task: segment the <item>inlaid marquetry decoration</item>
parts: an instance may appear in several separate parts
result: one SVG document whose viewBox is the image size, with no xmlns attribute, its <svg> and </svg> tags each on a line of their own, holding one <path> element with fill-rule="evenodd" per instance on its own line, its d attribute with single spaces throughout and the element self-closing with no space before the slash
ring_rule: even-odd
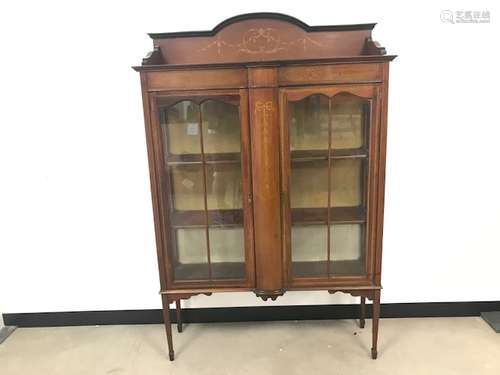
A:
<svg viewBox="0 0 500 375">
<path fill-rule="evenodd" d="M 242 40 L 238 43 L 230 43 L 218 37 L 213 41 L 209 43 L 199 51 L 207 51 L 214 48 L 218 55 L 223 55 L 224 51 L 230 49 L 246 54 L 274 54 L 278 52 L 292 48 L 298 48 L 307 51 L 308 47 L 315 46 L 320 47 L 324 46 L 319 42 L 306 36 L 291 40 L 287 40 L 286 36 L 282 35 L 274 28 L 251 28 L 244 33 Z"/>
<path fill-rule="evenodd" d="M 262 141 L 263 165 L 264 171 L 269 171 L 271 168 L 271 162 L 273 159 L 271 155 L 271 136 L 270 122 L 271 118 L 275 110 L 273 101 L 266 101 L 258 100 L 255 103 L 254 113 L 255 111 L 255 117 L 260 124 L 262 128 Z M 265 181 L 265 192 L 271 192 L 271 186 L 269 181 Z"/>
<path fill-rule="evenodd" d="M 255 108 L 255 113 L 257 114 L 261 114 L 264 123 L 267 124 L 269 116 L 269 115 L 273 113 L 275 109 L 272 101 L 262 101 L 258 100 L 260 101 L 256 101 Z"/>
</svg>

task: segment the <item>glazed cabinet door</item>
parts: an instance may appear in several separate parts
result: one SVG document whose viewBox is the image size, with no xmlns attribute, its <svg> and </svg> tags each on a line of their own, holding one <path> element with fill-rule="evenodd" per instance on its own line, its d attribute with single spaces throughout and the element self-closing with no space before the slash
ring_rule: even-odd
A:
<svg viewBox="0 0 500 375">
<path fill-rule="evenodd" d="M 156 145 L 159 166 L 162 228 L 168 288 L 218 286 L 247 287 L 252 285 L 254 279 L 251 198 L 251 178 L 249 156 L 248 99 L 246 89 L 237 91 L 169 93 L 155 95 L 153 113 L 157 121 Z"/>
<path fill-rule="evenodd" d="M 374 266 L 370 216 L 373 212 L 375 199 L 370 189 L 370 181 L 374 178 L 373 161 L 378 102 L 377 87 L 370 85 L 338 86 L 310 88 L 289 88 L 280 90 L 281 124 L 282 182 L 283 196 L 283 230 L 288 283 L 290 287 L 323 284 L 335 284 L 365 285 L 370 283 Z"/>
</svg>

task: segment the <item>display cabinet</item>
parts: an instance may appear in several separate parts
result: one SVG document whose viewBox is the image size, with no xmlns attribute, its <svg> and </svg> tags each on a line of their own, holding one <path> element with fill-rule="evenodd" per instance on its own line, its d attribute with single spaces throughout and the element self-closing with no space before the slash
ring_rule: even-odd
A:
<svg viewBox="0 0 500 375">
<path fill-rule="evenodd" d="M 373 334 L 372 357 L 376 359 L 380 300 L 388 77 L 389 63 L 394 57 L 370 38 L 374 24 L 311 27 L 292 17 L 273 13 L 257 13 L 234 17 L 223 22 L 210 31 L 150 34 L 155 48 L 136 69 L 141 77 L 161 292 L 170 360 L 174 359 L 169 304 L 176 303 L 178 331 L 182 332 L 181 301 L 194 295 L 221 292 L 249 291 L 264 299 L 275 299 L 289 290 L 342 292 L 361 297 L 360 326 L 364 326 L 365 299 L 373 300 Z"/>
</svg>

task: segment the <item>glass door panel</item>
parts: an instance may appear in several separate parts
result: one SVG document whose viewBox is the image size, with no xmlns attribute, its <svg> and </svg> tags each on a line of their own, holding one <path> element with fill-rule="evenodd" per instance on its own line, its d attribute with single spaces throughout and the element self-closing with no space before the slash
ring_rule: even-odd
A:
<svg viewBox="0 0 500 375">
<path fill-rule="evenodd" d="M 290 179 L 290 205 L 293 213 L 292 218 L 291 236 L 292 256 L 292 272 L 298 276 L 310 276 L 323 277 L 327 276 L 325 264 L 327 260 L 326 248 L 328 239 L 327 232 L 327 211 L 329 194 L 327 153 L 329 142 L 329 101 L 327 96 L 315 95 L 298 102 L 291 102 L 289 106 L 290 110 L 289 120 L 290 148 L 292 155 Z M 319 154 L 323 157 L 318 159 Z"/>
<path fill-rule="evenodd" d="M 324 160 L 314 160 L 310 161 L 292 161 L 290 199 L 290 203 L 293 214 L 291 232 L 292 256 L 292 266 L 294 274 L 298 276 L 326 276 L 326 267 L 321 266 L 327 261 L 327 254 L 324 250 L 327 246 L 328 239 L 327 235 L 328 179 L 328 162 Z"/>
<path fill-rule="evenodd" d="M 229 163 L 209 163 L 205 165 L 206 174 L 207 202 L 208 210 L 221 210 L 236 209 L 241 210 L 243 206 L 243 186 L 241 172 L 241 165 L 239 162 Z"/>
<path fill-rule="evenodd" d="M 329 107 L 329 102 L 328 97 L 321 95 L 314 95 L 297 102 L 292 102 L 289 104 L 290 114 L 290 126 L 289 130 L 290 138 L 290 148 L 292 151 L 297 150 L 328 150 L 329 126 L 329 120 L 328 115 Z"/>
<path fill-rule="evenodd" d="M 194 103 L 190 101 L 182 101 L 164 110 L 160 116 L 166 129 L 164 132 L 164 144 L 166 147 L 167 154 L 179 155 L 180 154 L 201 154 L 201 147 L 199 137 L 199 127 L 198 123 L 199 115 L 199 107 Z"/>
<path fill-rule="evenodd" d="M 237 162 L 223 163 L 207 163 L 206 168 L 207 192 L 208 224 L 212 271 L 212 277 L 220 279 L 225 278 L 245 278 L 245 263 L 243 217 L 243 188 L 241 172 L 241 163 Z"/>
<path fill-rule="evenodd" d="M 348 94 L 338 94 L 332 104 L 332 120 L 331 145 L 333 149 L 354 149 L 361 148 L 364 144 L 365 126 L 364 128 L 365 116 L 368 112 L 367 104 L 364 102 Z"/>
<path fill-rule="evenodd" d="M 178 228 L 173 231 L 175 246 L 177 253 L 177 257 L 174 269 L 175 278 L 181 280 L 201 280 L 209 278 L 209 270 L 207 261 L 206 234 L 204 229 L 194 228 Z"/>
<path fill-rule="evenodd" d="M 332 274 L 338 276 L 361 275 L 365 273 L 365 263 L 366 253 L 364 249 L 365 234 L 364 231 L 364 224 L 334 224 L 330 226 L 330 259 L 332 259 L 331 270 Z"/>
<path fill-rule="evenodd" d="M 323 208 L 326 220 L 326 208 L 328 204 L 328 160 L 297 161 L 292 160 L 291 181 L 290 196 L 292 208 Z"/>
<path fill-rule="evenodd" d="M 327 277 L 327 272 L 326 263 L 328 260 L 327 252 L 323 249 L 327 248 L 327 226 L 324 224 L 309 224 L 311 225 L 297 223 L 292 225 L 291 232 L 292 258 L 292 271 L 295 277 Z"/>
<path fill-rule="evenodd" d="M 289 189 L 291 226 L 290 231 L 291 259 L 292 276 L 296 278 L 313 277 L 329 278 L 339 276 L 360 276 L 366 273 L 366 255 L 365 226 L 366 220 L 367 138 L 369 123 L 370 101 L 346 93 L 342 93 L 331 97 L 316 93 L 300 100 L 288 102 L 287 122 L 289 138 L 290 172 Z"/>
<path fill-rule="evenodd" d="M 245 277 L 245 263 L 244 240 L 244 231 L 242 227 L 236 226 L 232 228 L 227 228 L 215 226 L 209 226 L 209 232 L 211 256 L 212 277 L 215 279 L 240 279 Z"/>
<path fill-rule="evenodd" d="M 202 111 L 204 154 L 231 153 L 239 153 L 241 148 L 239 117 L 239 110 L 238 106 L 214 100 L 207 100 L 201 104 Z"/>
<path fill-rule="evenodd" d="M 331 207 L 356 207 L 362 205 L 363 186 L 362 159 L 336 159 L 331 164 L 331 180 L 330 184 L 331 192 Z"/>
<path fill-rule="evenodd" d="M 174 282 L 191 281 L 244 280 L 246 276 L 243 201 L 243 191 L 239 107 L 239 97 L 214 98 L 204 100 L 188 99 L 172 104 L 173 98 L 161 108 L 160 115 L 166 168 L 170 189 L 170 202 L 169 215 L 171 227 L 171 249 L 170 254 Z"/>
<path fill-rule="evenodd" d="M 203 177 L 203 168 L 202 164 L 189 164 L 185 165 L 181 164 L 168 165 L 171 178 L 172 200 L 174 210 L 179 211 L 200 210 L 204 210 L 204 203 L 203 194 L 204 190 Z"/>
</svg>

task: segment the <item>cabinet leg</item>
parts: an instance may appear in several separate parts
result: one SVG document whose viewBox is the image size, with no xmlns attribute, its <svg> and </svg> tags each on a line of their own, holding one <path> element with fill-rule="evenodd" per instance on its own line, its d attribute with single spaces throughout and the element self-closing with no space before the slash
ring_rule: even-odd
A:
<svg viewBox="0 0 500 375">
<path fill-rule="evenodd" d="M 170 361 L 174 361 L 174 354 L 172 338 L 172 334 L 170 316 L 170 312 L 168 299 L 167 295 L 162 294 L 162 298 L 163 310 L 163 315 L 166 333 L 168 345 L 169 353 L 169 357 Z"/>
<path fill-rule="evenodd" d="M 177 329 L 180 334 L 182 331 L 182 325 L 181 306 L 181 301 L 182 300 L 178 299 L 176 301 L 176 311 L 177 325 Z"/>
<path fill-rule="evenodd" d="M 376 359 L 377 357 L 378 328 L 379 324 L 380 312 L 380 290 L 376 290 L 374 293 L 373 305 L 372 326 L 372 346 L 371 353 L 372 359 Z"/>
<path fill-rule="evenodd" d="M 365 309 L 366 311 L 365 303 L 366 299 L 363 295 L 361 298 L 360 309 L 360 328 L 364 328 L 365 326 Z"/>
</svg>

